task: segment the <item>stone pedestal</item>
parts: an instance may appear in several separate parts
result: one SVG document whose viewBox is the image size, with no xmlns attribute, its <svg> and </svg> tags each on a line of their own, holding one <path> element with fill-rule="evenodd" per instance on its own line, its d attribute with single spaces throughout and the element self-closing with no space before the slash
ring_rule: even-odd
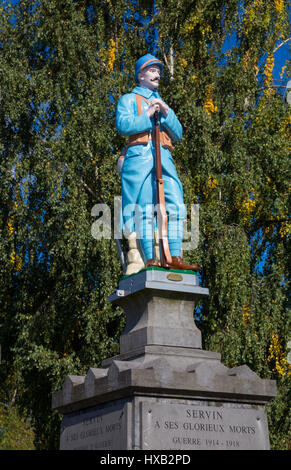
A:
<svg viewBox="0 0 291 470">
<path fill-rule="evenodd" d="M 193 321 L 193 308 L 198 299 L 208 295 L 208 289 L 199 287 L 196 275 L 189 272 L 177 272 L 158 269 L 147 269 L 121 280 L 115 293 L 108 300 L 121 306 L 126 313 L 126 327 L 120 339 L 120 355 L 104 360 L 100 369 L 91 368 L 85 377 L 68 375 L 61 390 L 53 394 L 52 406 L 63 414 L 60 443 L 60 449 L 137 450 L 182 450 L 223 449 L 269 449 L 268 429 L 264 405 L 277 394 L 275 382 L 261 379 L 245 365 L 229 369 L 221 363 L 219 353 L 202 350 L 200 332 Z"/>
<path fill-rule="evenodd" d="M 121 281 L 118 290 L 108 299 L 124 308 L 126 316 L 126 328 L 120 338 L 120 352 L 123 358 L 127 352 L 131 357 L 134 350 L 147 345 L 170 346 L 189 348 L 201 348 L 201 334 L 193 320 L 193 310 L 194 302 L 203 296 L 208 295 L 208 289 L 203 289 L 197 285 L 197 275 L 156 269 L 146 269 L 135 275 L 130 276 Z"/>
</svg>

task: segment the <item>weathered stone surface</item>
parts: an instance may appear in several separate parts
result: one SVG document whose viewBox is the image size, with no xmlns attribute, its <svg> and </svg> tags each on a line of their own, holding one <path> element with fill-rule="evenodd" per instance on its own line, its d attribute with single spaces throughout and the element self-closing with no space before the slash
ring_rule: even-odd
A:
<svg viewBox="0 0 291 470">
<path fill-rule="evenodd" d="M 119 287 L 116 294 L 110 296 L 110 300 L 123 308 L 126 315 L 126 327 L 120 338 L 120 353 L 124 354 L 147 345 L 156 345 L 201 348 L 201 334 L 194 322 L 193 313 L 195 303 L 203 296 L 208 295 L 208 290 L 197 286 L 197 276 L 190 274 L 181 275 L 183 281 L 169 281 L 167 271 L 145 270 L 120 282 Z"/>
<path fill-rule="evenodd" d="M 123 301 L 118 303 L 125 309 L 127 321 L 126 329 L 120 338 L 120 352 L 124 353 L 146 345 L 156 345 L 175 346 L 197 348 L 201 348 L 201 334 L 195 325 L 193 318 L 193 312 L 194 302 L 185 300 L 177 300 L 156 295 L 148 296 L 150 295 L 142 296 L 137 294 L 132 297 L 130 303 L 126 298 L 126 306 Z"/>
<path fill-rule="evenodd" d="M 98 393 L 98 387 L 96 386 L 98 382 L 98 378 L 99 379 L 107 376 L 108 372 L 108 369 L 90 368 L 85 378 L 84 383 L 84 393 L 86 397 L 90 397 L 95 396 L 96 393 Z"/>
<path fill-rule="evenodd" d="M 77 376 L 69 375 L 65 380 L 65 381 L 62 388 L 62 400 L 64 404 L 68 404 L 74 401 L 74 391 L 78 385 L 82 385 L 84 381 L 85 377 L 81 376 Z"/>
<path fill-rule="evenodd" d="M 114 403 L 101 407 L 90 408 L 81 412 L 75 412 L 66 415 L 62 422 L 60 440 L 60 450 L 108 450 L 112 449 L 117 450 L 122 449 L 126 449 L 128 445 L 128 432 L 130 428 L 128 424 L 128 411 L 127 402 L 121 400 Z"/>
<path fill-rule="evenodd" d="M 158 403 L 149 403 L 145 401 L 141 405 L 141 449 L 170 450 L 190 449 L 201 450 L 264 450 L 269 449 L 268 432 L 266 416 L 263 410 L 243 405 L 237 406 L 226 404 L 216 406 L 188 404 Z"/>
<path fill-rule="evenodd" d="M 120 354 L 103 361 L 102 368 L 90 368 L 86 377 L 68 376 L 61 390 L 53 394 L 52 407 L 64 414 L 61 436 L 61 449 L 175 449 L 268 449 L 268 432 L 264 409 L 264 405 L 277 394 L 275 381 L 262 379 L 245 365 L 229 369 L 222 364 L 219 353 L 201 350 L 201 335 L 193 320 L 193 310 L 196 300 L 202 295 L 207 295 L 207 289 L 201 292 L 195 275 L 182 275 L 182 281 L 169 281 L 165 273 L 143 271 L 120 282 L 119 289 L 123 294 L 114 293 L 110 300 L 124 308 L 127 320 L 125 330 L 120 339 Z"/>
<path fill-rule="evenodd" d="M 200 350 L 197 359 L 190 354 L 187 366 L 187 361 L 179 367 L 179 362 L 169 354 L 165 355 L 145 356 L 126 361 L 113 360 L 107 369 L 91 369 L 86 377 L 80 377 L 73 382 L 71 376 L 66 379 L 62 391 L 53 394 L 53 407 L 63 412 L 96 404 L 102 401 L 109 401 L 112 396 L 130 396 L 134 390 L 143 393 L 161 389 L 164 396 L 179 396 L 183 398 L 190 396 L 214 398 L 218 397 L 225 400 L 237 400 L 248 403 L 265 403 L 276 395 L 276 386 L 274 381 L 260 378 L 246 366 L 229 369 L 220 362 L 215 354 L 211 357 L 209 352 Z M 203 352 L 206 357 L 203 361 Z M 184 352 L 186 356 L 187 347 Z"/>
<path fill-rule="evenodd" d="M 187 370 L 188 365 L 192 365 L 202 361 L 215 361 L 220 362 L 221 355 L 218 352 L 206 351 L 199 348 L 188 348 L 171 346 L 151 345 L 145 345 L 138 348 L 122 354 L 103 360 L 102 365 L 103 368 L 109 367 L 113 360 L 119 360 L 126 361 L 130 360 L 136 362 L 136 361 L 143 362 L 161 357 L 170 358 L 173 367 L 179 370 Z"/>
<path fill-rule="evenodd" d="M 201 401 L 190 399 L 183 401 L 171 398 L 158 398 L 142 396 L 130 399 L 120 400 L 107 404 L 68 414 L 63 419 L 61 431 L 60 448 L 64 450 L 118 450 L 122 449 L 151 450 L 247 450 L 264 450 L 269 448 L 267 420 L 263 407 L 245 404 Z"/>
</svg>

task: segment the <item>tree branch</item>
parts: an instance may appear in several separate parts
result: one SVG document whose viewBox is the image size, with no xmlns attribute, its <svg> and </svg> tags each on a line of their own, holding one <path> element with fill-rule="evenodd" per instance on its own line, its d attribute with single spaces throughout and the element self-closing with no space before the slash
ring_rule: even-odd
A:
<svg viewBox="0 0 291 470">
<path fill-rule="evenodd" d="M 290 41 L 291 41 L 291 37 L 287 39 L 280 44 L 273 50 L 273 54 L 280 48 L 285 44 Z"/>
</svg>

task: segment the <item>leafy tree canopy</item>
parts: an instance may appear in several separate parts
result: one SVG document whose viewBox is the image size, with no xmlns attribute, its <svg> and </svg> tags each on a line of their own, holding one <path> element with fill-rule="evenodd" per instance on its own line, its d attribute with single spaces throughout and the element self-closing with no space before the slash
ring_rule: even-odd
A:
<svg viewBox="0 0 291 470">
<path fill-rule="evenodd" d="M 19 0 L 13 4 L 2 1 L 0 7 L 0 196 L 0 284 L 1 402 L 13 401 L 32 418 L 38 450 L 58 448 L 59 415 L 51 412 L 51 391 L 59 389 L 67 373 L 85 374 L 89 367 L 100 366 L 102 359 L 117 353 L 119 336 L 124 326 L 123 312 L 109 304 L 107 298 L 116 286 L 122 273 L 113 239 L 97 241 L 90 235 L 93 204 L 104 202 L 113 209 L 113 197 L 120 194 L 120 180 L 115 170 L 116 160 L 125 140 L 116 134 L 114 118 L 117 99 L 133 86 L 135 60 L 148 51 L 156 55 L 166 64 L 160 93 L 177 113 L 184 129 L 184 139 L 175 147 L 174 158 L 183 184 L 186 204 L 200 203 L 200 240 L 198 249 L 185 253 L 185 258 L 202 265 L 201 284 L 210 288 L 210 298 L 197 307 L 195 314 L 203 335 L 205 349 L 218 350 L 227 367 L 245 363 L 262 377 L 277 379 L 279 393 L 269 406 L 269 423 L 272 448 L 287 448 L 290 441 L 290 372 L 286 358 L 290 317 L 288 307 L 290 252 L 289 242 L 290 222 L 288 217 L 290 196 L 290 109 L 284 100 L 283 87 L 290 76 L 290 63 L 286 63 L 282 71 L 282 82 L 273 82 L 273 69 L 277 51 L 289 41 L 288 0 L 143 0 Z"/>
</svg>

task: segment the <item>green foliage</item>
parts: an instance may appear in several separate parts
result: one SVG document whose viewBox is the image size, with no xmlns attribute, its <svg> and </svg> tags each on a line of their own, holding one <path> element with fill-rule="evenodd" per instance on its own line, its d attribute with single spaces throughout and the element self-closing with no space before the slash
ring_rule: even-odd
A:
<svg viewBox="0 0 291 470">
<path fill-rule="evenodd" d="M 113 240 L 96 241 L 91 235 L 91 210 L 95 203 L 105 202 L 113 209 L 113 197 L 120 194 L 120 181 L 115 169 L 116 159 L 125 140 L 116 134 L 114 118 L 117 99 L 133 85 L 133 66 L 138 57 L 149 50 L 166 62 L 161 94 L 177 113 L 184 127 L 184 138 L 175 148 L 174 157 L 184 187 L 185 203 L 200 203 L 200 243 L 197 250 L 185 253 L 185 257 L 202 266 L 201 282 L 210 289 L 210 298 L 196 309 L 205 347 L 222 353 L 223 362 L 230 367 L 246 363 L 262 377 L 277 379 L 279 395 L 268 407 L 271 440 L 273 448 L 287 448 L 290 442 L 288 435 L 288 402 L 290 407 L 290 377 L 286 356 L 290 318 L 288 307 L 290 253 L 288 215 L 290 195 L 290 111 L 272 80 L 273 60 L 277 50 L 288 38 L 287 1 L 187 0 L 128 1 L 88 0 L 20 0 L 13 6 L 0 6 L 0 199 L 0 284 L 1 402 L 15 400 L 19 408 L 30 417 L 35 431 L 35 444 L 38 449 L 58 448 L 59 415 L 51 412 L 51 392 L 60 388 L 66 374 L 85 374 L 89 367 L 98 367 L 103 359 L 117 353 L 119 336 L 124 326 L 123 312 L 106 301 L 122 274 Z M 227 49 L 225 41 L 230 37 L 235 39 Z M 287 66 L 284 77 L 291 73 Z"/>
<path fill-rule="evenodd" d="M 26 420 L 20 417 L 16 409 L 12 406 L 8 406 L 1 403 L 0 406 L 0 450 L 34 450 L 34 446 L 33 442 L 34 436 L 33 431 L 28 420 Z"/>
</svg>

